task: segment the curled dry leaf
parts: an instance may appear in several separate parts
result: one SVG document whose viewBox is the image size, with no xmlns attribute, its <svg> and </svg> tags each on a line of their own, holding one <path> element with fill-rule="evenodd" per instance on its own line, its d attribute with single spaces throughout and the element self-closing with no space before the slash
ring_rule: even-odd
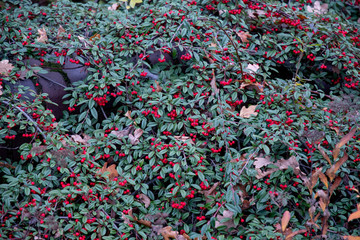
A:
<svg viewBox="0 0 360 240">
<path fill-rule="evenodd" d="M 249 9 L 248 11 L 247 9 L 248 16 L 251 18 L 256 18 L 260 15 L 265 15 L 266 13 L 265 11 L 256 9 L 257 10 L 253 10 Z"/>
<path fill-rule="evenodd" d="M 217 221 L 215 223 L 215 228 L 217 228 L 221 226 L 226 226 L 228 230 L 230 228 L 234 228 L 236 227 L 234 223 L 232 218 L 233 218 L 234 213 L 233 212 L 228 210 L 224 210 L 222 215 L 218 216 L 217 217 Z M 226 218 L 229 218 L 229 220 L 224 222 L 221 221 Z"/>
<path fill-rule="evenodd" d="M 326 14 L 328 11 L 328 4 L 321 4 L 321 2 L 319 1 L 315 1 L 314 6 L 315 7 L 307 6 L 306 8 L 308 12 L 311 12 L 317 14 Z"/>
<path fill-rule="evenodd" d="M 240 112 L 240 117 L 245 118 L 250 118 L 252 115 L 257 116 L 258 114 L 255 109 L 256 109 L 257 105 L 250 105 L 247 109 L 244 105 L 242 108 Z"/>
<path fill-rule="evenodd" d="M 65 33 L 65 30 L 60 24 L 57 32 L 56 40 L 57 38 L 58 40 L 62 38 L 61 35 L 61 34 Z"/>
<path fill-rule="evenodd" d="M 215 72 L 213 68 L 212 73 L 213 77 L 210 83 L 211 86 L 213 90 L 211 95 L 214 95 L 219 93 L 219 90 L 216 85 L 216 81 Z"/>
<path fill-rule="evenodd" d="M 119 3 L 115 3 L 113 4 L 107 8 L 109 9 L 107 10 L 113 11 L 117 10 L 117 9 L 119 5 Z"/>
<path fill-rule="evenodd" d="M 81 137 L 80 135 L 71 135 L 71 139 L 76 143 L 80 144 L 89 145 L 88 142 L 89 139 L 90 141 L 91 137 L 87 135 L 84 135 L 84 137 Z"/>
<path fill-rule="evenodd" d="M 285 240 L 292 240 L 293 237 L 299 234 L 301 234 L 307 232 L 307 231 L 306 229 L 303 229 L 293 232 L 286 236 Z"/>
<path fill-rule="evenodd" d="M 179 234 L 177 231 L 172 231 L 172 227 L 171 226 L 167 226 L 163 228 L 158 231 L 158 235 L 161 234 L 163 236 L 164 240 L 169 240 L 170 238 L 172 239 L 176 239 Z"/>
<path fill-rule="evenodd" d="M 139 128 L 135 130 L 133 134 L 129 134 L 129 138 L 132 145 L 137 145 L 139 143 L 139 139 L 142 135 L 143 134 L 143 130 Z"/>
<path fill-rule="evenodd" d="M 348 219 L 348 223 L 349 222 L 352 220 L 360 218 L 360 210 L 357 210 L 357 211 L 351 214 L 350 215 Z"/>
<path fill-rule="evenodd" d="M 150 198 L 144 194 L 139 194 L 139 198 L 138 199 L 145 204 L 145 208 L 148 208 L 150 204 Z"/>
<path fill-rule="evenodd" d="M 164 89 L 160 86 L 159 82 L 158 82 L 155 80 L 156 87 L 155 92 L 160 92 Z"/>
<path fill-rule="evenodd" d="M 118 139 L 122 139 L 123 137 L 128 136 L 133 129 L 132 125 L 131 127 L 118 131 L 112 131 L 109 133 L 115 135 Z"/>
<path fill-rule="evenodd" d="M 126 117 L 131 120 L 132 120 L 131 116 L 131 112 L 132 111 L 128 110 L 125 115 L 125 117 Z"/>
<path fill-rule="evenodd" d="M 340 152 L 340 148 L 344 145 L 350 140 L 351 140 L 355 133 L 357 129 L 357 125 L 354 127 L 353 127 L 351 131 L 346 135 L 336 144 L 334 149 L 333 150 L 333 156 L 334 160 L 336 160 Z"/>
<path fill-rule="evenodd" d="M 4 60 L 0 61 L 0 75 L 7 76 L 9 76 L 9 74 L 14 67 L 10 62 L 9 64 L 9 60 Z"/>
<path fill-rule="evenodd" d="M 203 194 L 204 194 L 204 195 L 206 199 L 206 203 L 208 203 L 214 200 L 213 199 L 208 197 L 210 196 L 215 197 L 216 193 L 215 194 L 215 190 L 220 183 L 221 182 L 217 182 L 208 190 L 203 190 L 198 192 Z"/>
<path fill-rule="evenodd" d="M 259 93 L 263 92 L 264 88 L 264 85 L 256 82 L 254 83 L 242 83 L 240 87 L 240 89 L 246 89 L 244 88 L 251 90 L 251 89 L 255 89 L 257 93 Z"/>
<path fill-rule="evenodd" d="M 329 177 L 330 181 L 334 181 L 333 180 L 335 177 L 336 173 L 340 168 L 343 164 L 344 163 L 348 160 L 348 154 L 345 152 L 343 157 L 342 157 L 333 165 L 326 171 L 327 176 Z"/>
<path fill-rule="evenodd" d="M 259 65 L 257 64 L 247 64 L 249 65 L 245 68 L 248 70 L 253 73 L 256 73 L 259 68 Z"/>
<path fill-rule="evenodd" d="M 360 236 L 341 236 L 345 239 L 343 240 L 360 240 Z"/>
<path fill-rule="evenodd" d="M 297 161 L 295 156 L 293 156 L 288 159 L 281 159 L 276 162 L 276 163 L 271 162 L 269 157 L 263 158 L 265 157 L 259 157 L 255 158 L 254 165 L 258 173 L 256 177 L 258 179 L 260 179 L 270 174 L 279 170 L 285 170 L 291 167 L 296 175 L 300 174 L 300 170 L 298 161 Z M 261 171 L 260 169 L 261 167 L 269 165 L 269 164 L 273 164 L 279 168 L 272 168 L 266 171 Z"/>
<path fill-rule="evenodd" d="M 184 141 L 189 141 L 191 144 L 195 144 L 190 137 L 186 136 L 174 136 L 175 139 L 181 141 L 186 142 Z"/>
<path fill-rule="evenodd" d="M 249 33 L 250 32 L 239 31 L 241 32 L 236 33 L 240 38 L 243 43 L 246 43 L 250 41 L 248 39 L 252 37 Z"/>
<path fill-rule="evenodd" d="M 107 162 L 105 162 L 104 166 L 96 173 L 99 175 L 101 175 L 105 173 L 106 172 L 110 173 L 105 177 L 108 177 L 110 181 L 114 179 L 114 178 L 119 176 L 119 175 L 116 169 L 116 165 L 114 165 L 114 164 L 109 167 L 107 166 Z"/>
<path fill-rule="evenodd" d="M 46 43 L 48 40 L 47 34 L 45 28 L 43 27 L 42 29 L 38 29 L 38 34 L 40 35 L 37 39 L 37 41 L 42 43 Z"/>
</svg>

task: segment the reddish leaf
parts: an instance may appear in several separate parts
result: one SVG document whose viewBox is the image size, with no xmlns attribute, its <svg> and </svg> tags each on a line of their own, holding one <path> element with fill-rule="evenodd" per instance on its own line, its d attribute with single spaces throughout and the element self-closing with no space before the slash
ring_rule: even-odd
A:
<svg viewBox="0 0 360 240">
<path fill-rule="evenodd" d="M 333 156 L 334 160 L 336 160 L 340 152 L 340 148 L 348 142 L 354 135 L 357 129 L 357 126 L 353 127 L 351 131 L 340 140 L 340 142 L 338 142 L 333 150 Z"/>
<path fill-rule="evenodd" d="M 329 177 L 330 181 L 334 181 L 333 180 L 335 177 L 336 172 L 337 172 L 342 165 L 348 158 L 348 156 L 346 152 L 345 152 L 343 157 L 333 165 L 326 171 L 327 176 Z"/>
</svg>

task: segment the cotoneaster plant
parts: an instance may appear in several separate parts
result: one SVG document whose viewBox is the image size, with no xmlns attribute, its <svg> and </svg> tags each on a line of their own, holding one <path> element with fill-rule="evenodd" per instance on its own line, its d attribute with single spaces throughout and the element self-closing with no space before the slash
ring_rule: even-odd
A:
<svg viewBox="0 0 360 240">
<path fill-rule="evenodd" d="M 0 239 L 201 239 L 297 239 L 326 237 L 337 239 L 360 235 L 358 227 L 358 162 L 359 136 L 356 125 L 359 120 L 358 91 L 358 14 L 355 10 L 356 1 L 332 1 L 326 2 L 298 1 L 287 3 L 280 1 L 259 2 L 255 1 L 113 1 L 103 5 L 91 2 L 78 4 L 63 0 L 41 7 L 26 0 L 1 2 L 0 65 L 0 145 L 0 191 L 2 207 L 0 211 Z M 330 153 L 335 150 L 342 152 L 337 156 Z M 334 156 L 329 162 L 326 156 Z"/>
</svg>

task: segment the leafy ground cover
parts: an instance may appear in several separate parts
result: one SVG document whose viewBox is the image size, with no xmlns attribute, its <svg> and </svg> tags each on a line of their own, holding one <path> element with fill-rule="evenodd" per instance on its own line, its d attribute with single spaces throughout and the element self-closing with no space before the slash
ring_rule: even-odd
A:
<svg viewBox="0 0 360 240">
<path fill-rule="evenodd" d="M 77 4 L 66 0 L 53 2 L 47 6 L 39 6 L 28 1 L 5 0 L 1 3 L 0 60 L 0 239 L 291 239 L 360 239 L 359 169 L 360 153 L 358 125 L 359 121 L 359 1 L 273 1 L 259 2 L 250 0 L 194 1 L 113 1 L 106 4 L 93 3 Z"/>
</svg>

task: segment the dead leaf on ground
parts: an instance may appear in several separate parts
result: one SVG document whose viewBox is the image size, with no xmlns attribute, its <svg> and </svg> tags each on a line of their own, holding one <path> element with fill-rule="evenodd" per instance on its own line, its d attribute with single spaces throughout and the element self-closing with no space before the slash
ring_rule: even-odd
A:
<svg viewBox="0 0 360 240">
<path fill-rule="evenodd" d="M 0 75 L 7 76 L 9 76 L 9 74 L 14 67 L 10 62 L 9 64 L 9 60 L 4 60 L 0 61 Z"/>
<path fill-rule="evenodd" d="M 171 226 L 167 226 L 163 228 L 158 231 L 158 235 L 161 234 L 163 236 L 164 240 L 169 240 L 170 238 L 175 239 L 176 239 L 179 234 L 177 231 L 172 231 L 172 227 Z"/>
<path fill-rule="evenodd" d="M 116 165 L 114 165 L 114 164 L 109 167 L 106 165 L 108 164 L 106 161 L 104 165 L 97 173 L 100 175 L 104 174 L 106 172 L 110 173 L 106 176 L 107 178 L 108 176 L 109 180 L 113 180 L 114 178 L 119 176 L 119 175 L 116 169 Z"/>
<path fill-rule="evenodd" d="M 150 204 L 150 198 L 144 194 L 139 194 L 139 198 L 138 199 L 145 204 L 145 208 L 148 208 Z"/>
<path fill-rule="evenodd" d="M 156 87 L 155 92 L 160 92 L 164 89 L 160 86 L 159 82 L 158 82 L 155 80 Z"/>
<path fill-rule="evenodd" d="M 125 117 L 126 117 L 131 120 L 132 120 L 131 116 L 131 112 L 132 111 L 128 110 L 125 115 Z"/>
<path fill-rule="evenodd" d="M 360 236 L 341 236 L 345 239 L 343 240 L 360 240 Z"/>
<path fill-rule="evenodd" d="M 251 89 L 255 89 L 257 93 L 259 93 L 263 92 L 264 88 L 264 85 L 257 82 L 253 83 L 242 83 L 240 87 L 240 89 L 246 89 L 244 88 L 251 90 Z"/>
<path fill-rule="evenodd" d="M 252 37 L 249 33 L 249 32 L 248 32 L 241 31 L 236 33 L 240 38 L 243 43 L 246 43 L 250 41 L 248 39 Z"/>
<path fill-rule="evenodd" d="M 57 32 L 56 40 L 57 38 L 58 40 L 62 38 L 61 35 L 63 33 L 65 33 L 65 30 L 60 24 Z"/>
<path fill-rule="evenodd" d="M 256 9 L 257 10 L 253 10 L 249 9 L 248 11 L 247 9 L 248 16 L 251 18 L 256 18 L 260 15 L 265 15 L 266 13 L 265 11 Z"/>
<path fill-rule="evenodd" d="M 360 210 L 357 211 L 351 214 L 350 215 L 348 219 L 348 223 L 349 222 L 352 220 L 360 218 Z"/>
<path fill-rule="evenodd" d="M 143 130 L 139 128 L 135 130 L 133 134 L 129 134 L 129 138 L 132 145 L 137 145 L 139 143 L 139 139 L 142 135 L 143 134 Z"/>
<path fill-rule="evenodd" d="M 292 233 L 292 231 L 290 227 L 286 228 L 285 231 L 282 231 L 281 225 L 282 224 L 279 223 L 275 224 L 276 233 L 277 232 L 282 233 L 286 236 Z"/>
<path fill-rule="evenodd" d="M 248 70 L 253 73 L 256 73 L 259 68 L 260 68 L 258 64 L 247 64 L 249 65 L 245 68 Z"/>
<path fill-rule="evenodd" d="M 123 137 L 128 136 L 133 129 L 135 127 L 130 126 L 132 127 L 129 127 L 129 128 L 118 131 L 114 131 L 114 130 L 109 133 L 115 135 L 118 139 L 122 139 Z"/>
<path fill-rule="evenodd" d="M 214 95 L 219 93 L 219 90 L 216 85 L 216 81 L 215 72 L 213 68 L 212 72 L 213 74 L 211 75 L 213 75 L 212 79 L 210 83 L 211 87 L 213 90 L 211 95 Z"/>
<path fill-rule="evenodd" d="M 290 219 L 291 215 L 289 211 L 285 211 L 281 220 L 281 228 L 282 232 L 285 232 L 286 229 Z"/>
<path fill-rule="evenodd" d="M 115 3 L 113 4 L 107 8 L 109 9 L 107 10 L 113 11 L 117 10 L 117 9 L 119 5 L 119 3 Z"/>
<path fill-rule="evenodd" d="M 158 213 L 151 215 L 149 214 L 145 215 L 145 218 L 152 222 L 152 225 L 166 225 L 167 223 L 167 221 L 166 220 L 169 215 L 168 213 L 158 212 Z"/>
<path fill-rule="evenodd" d="M 244 105 L 242 108 L 240 112 L 240 117 L 245 118 L 250 118 L 252 115 L 257 116 L 258 114 L 255 109 L 256 109 L 257 105 L 250 105 L 247 109 Z"/>
<path fill-rule="evenodd" d="M 174 136 L 175 139 L 179 141 L 184 141 L 182 142 L 188 141 L 192 144 L 195 144 L 190 137 L 186 136 Z"/>
<path fill-rule="evenodd" d="M 101 38 L 100 34 L 96 33 L 94 35 L 89 38 L 89 40 L 93 42 L 97 40 L 100 40 Z"/>
<path fill-rule="evenodd" d="M 233 212 L 228 210 L 224 210 L 222 215 L 218 216 L 217 217 L 217 221 L 215 223 L 215 228 L 217 228 L 221 226 L 226 226 L 228 228 L 235 228 L 235 225 L 233 221 L 233 217 L 234 213 Z M 226 218 L 229 218 L 229 220 L 225 222 L 222 222 L 220 221 Z"/>
<path fill-rule="evenodd" d="M 311 12 L 317 14 L 326 14 L 328 11 L 328 4 L 321 4 L 321 2 L 319 1 L 315 1 L 314 6 L 315 7 L 307 6 L 306 8 L 308 12 Z"/>
<path fill-rule="evenodd" d="M 89 139 L 90 141 L 91 137 L 85 134 L 84 133 L 84 137 L 83 137 L 79 135 L 71 135 L 71 139 L 76 143 L 80 144 L 89 145 L 88 142 Z"/>
<path fill-rule="evenodd" d="M 353 138 L 353 137 L 357 130 L 357 126 L 354 126 L 351 131 L 347 134 L 336 144 L 334 149 L 333 150 L 333 156 L 334 160 L 336 160 L 340 152 L 340 148 Z"/>
<path fill-rule="evenodd" d="M 295 156 L 293 156 L 288 159 L 281 159 L 279 160 L 274 163 L 270 161 L 270 157 L 256 157 L 254 163 L 253 163 L 258 173 L 256 177 L 258 179 L 260 179 L 275 172 L 279 170 L 285 170 L 291 167 L 296 175 L 300 174 L 300 170 L 298 161 L 297 161 Z M 261 171 L 260 168 L 269 165 L 269 164 L 273 164 L 279 168 L 272 168 L 270 169 L 265 171 Z"/>
<path fill-rule="evenodd" d="M 211 197 L 209 196 L 214 197 L 216 196 L 215 190 L 220 183 L 221 182 L 217 182 L 208 190 L 202 190 L 198 192 L 203 194 L 204 194 L 204 195 L 206 199 L 206 203 L 208 203 L 214 200 L 213 198 L 209 198 Z"/>
<path fill-rule="evenodd" d="M 46 32 L 45 27 L 41 28 L 43 29 L 38 29 L 38 34 L 40 35 L 37 39 L 38 42 L 45 43 L 48 41 L 47 33 Z"/>
</svg>

